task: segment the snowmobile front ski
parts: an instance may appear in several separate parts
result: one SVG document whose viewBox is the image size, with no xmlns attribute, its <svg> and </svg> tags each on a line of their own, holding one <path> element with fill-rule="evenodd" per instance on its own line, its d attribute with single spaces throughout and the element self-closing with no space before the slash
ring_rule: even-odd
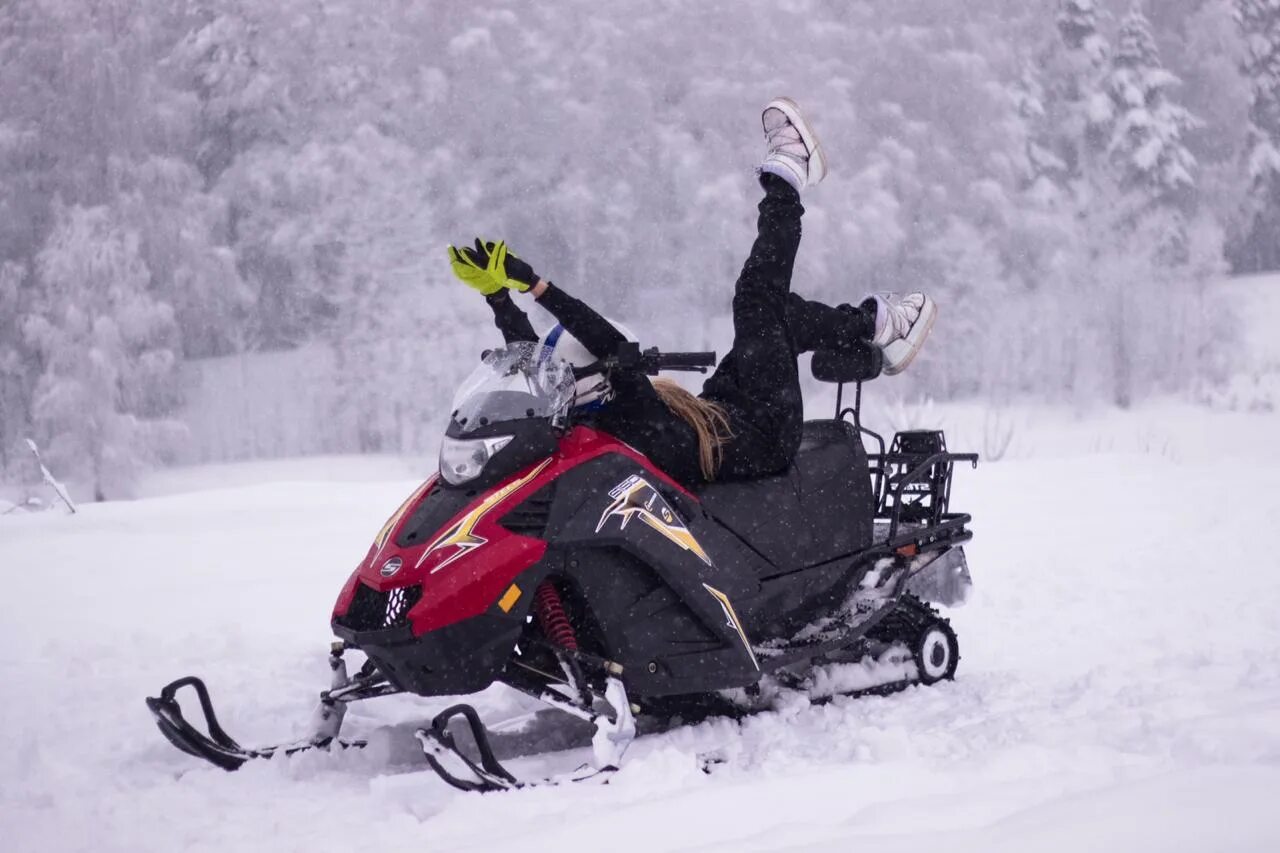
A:
<svg viewBox="0 0 1280 853">
<path fill-rule="evenodd" d="M 430 766 L 446 783 L 460 790 L 487 792 L 601 779 L 618 770 L 624 753 L 636 735 L 635 721 L 625 689 L 618 679 L 609 677 L 603 698 L 610 711 L 602 713 L 583 707 L 572 701 L 555 699 L 552 693 L 539 693 L 537 698 L 592 723 L 596 730 L 592 738 L 593 762 L 569 773 L 535 780 L 519 780 L 498 760 L 490 743 L 488 730 L 473 707 L 465 704 L 454 705 L 437 715 L 429 728 L 420 729 L 415 732 Z M 475 746 L 475 758 L 460 748 L 449 724 L 459 719 L 463 722 Z"/>
<path fill-rule="evenodd" d="M 313 720 L 311 737 L 290 743 L 256 748 L 244 748 L 222 728 L 217 718 L 207 687 L 199 677 L 191 676 L 178 679 L 165 686 L 158 697 L 146 697 L 145 702 L 162 734 L 178 749 L 228 771 L 234 771 L 251 759 L 269 758 L 278 753 L 289 755 L 312 749 L 329 749 L 335 744 L 343 749 L 365 747 L 366 741 L 345 741 L 338 738 L 347 704 L 353 701 L 400 692 L 368 662 L 355 677 L 348 677 L 342 643 L 335 643 L 328 658 L 333 674 L 331 689 L 322 692 Z M 206 731 L 202 732 L 187 720 L 177 699 L 177 692 L 186 686 L 195 691 L 204 718 Z"/>
<path fill-rule="evenodd" d="M 248 760 L 258 758 L 269 758 L 278 752 L 289 754 L 316 748 L 327 748 L 335 741 L 331 737 L 320 737 L 289 744 L 250 749 L 242 746 L 224 731 L 218 721 L 205 685 L 199 677 L 190 676 L 176 680 L 163 688 L 159 697 L 148 697 L 145 701 L 163 735 L 178 748 L 189 754 L 207 761 L 225 770 L 236 770 Z M 176 691 L 190 685 L 196 692 L 205 721 L 208 734 L 203 733 L 186 720 L 175 697 Z M 364 741 L 337 742 L 344 748 L 366 746 Z"/>
</svg>

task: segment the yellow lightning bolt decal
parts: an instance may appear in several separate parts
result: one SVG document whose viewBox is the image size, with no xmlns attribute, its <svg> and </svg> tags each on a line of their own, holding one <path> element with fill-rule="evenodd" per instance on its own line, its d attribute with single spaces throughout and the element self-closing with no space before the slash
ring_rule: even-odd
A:
<svg viewBox="0 0 1280 853">
<path fill-rule="evenodd" d="M 527 475 L 510 483 L 486 497 L 482 502 L 451 526 L 427 547 L 415 565 L 417 569 L 432 553 L 450 547 L 456 547 L 457 551 L 431 570 L 433 574 L 487 543 L 487 539 L 474 533 L 474 529 L 483 517 L 498 504 L 513 493 L 534 479 L 552 460 L 548 457 Z"/>
<path fill-rule="evenodd" d="M 680 522 L 653 486 L 638 475 L 633 475 L 609 493 L 616 498 L 602 514 L 596 528 L 597 534 L 610 517 L 615 515 L 621 518 L 620 529 L 624 529 L 633 517 L 639 517 L 645 524 L 685 550 L 691 551 L 705 563 L 711 566 L 711 560 L 691 532 Z M 645 497 L 646 489 L 650 493 Z"/>
</svg>

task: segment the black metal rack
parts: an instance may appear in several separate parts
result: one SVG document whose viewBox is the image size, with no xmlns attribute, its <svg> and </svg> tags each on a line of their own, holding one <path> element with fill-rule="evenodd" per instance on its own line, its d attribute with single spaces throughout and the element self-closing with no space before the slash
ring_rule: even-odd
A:
<svg viewBox="0 0 1280 853">
<path fill-rule="evenodd" d="M 936 529 L 953 522 L 968 522 L 970 515 L 949 512 L 952 476 L 955 462 L 968 462 L 976 468 L 979 457 L 974 453 L 952 453 L 947 451 L 943 431 L 907 431 L 897 433 L 888 451 L 871 457 L 877 500 L 877 519 L 889 521 L 889 541 L 896 539 L 902 524 L 917 524 Z"/>
</svg>

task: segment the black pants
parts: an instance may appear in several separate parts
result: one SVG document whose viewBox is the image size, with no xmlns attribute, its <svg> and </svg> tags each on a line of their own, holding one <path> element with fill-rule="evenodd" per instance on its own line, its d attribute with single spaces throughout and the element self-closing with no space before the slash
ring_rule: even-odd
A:
<svg viewBox="0 0 1280 853">
<path fill-rule="evenodd" d="M 720 403 L 727 411 L 734 436 L 725 447 L 718 479 L 745 479 L 777 473 L 790 465 L 800 444 L 804 415 L 797 360 L 799 354 L 817 349 L 839 349 L 874 336 L 874 320 L 863 311 L 849 306 L 834 307 L 805 300 L 789 291 L 800 236 L 803 209 L 798 192 L 779 177 L 765 173 L 760 179 L 766 195 L 759 205 L 758 234 L 736 284 L 733 305 L 735 339 L 733 347 L 704 386 L 703 396 Z"/>
</svg>

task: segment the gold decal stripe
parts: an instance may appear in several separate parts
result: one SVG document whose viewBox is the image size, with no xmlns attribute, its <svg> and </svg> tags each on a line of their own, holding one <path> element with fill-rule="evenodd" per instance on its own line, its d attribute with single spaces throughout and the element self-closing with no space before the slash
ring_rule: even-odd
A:
<svg viewBox="0 0 1280 853">
<path fill-rule="evenodd" d="M 505 499 L 538 476 L 552 462 L 549 456 L 527 475 L 506 485 L 492 493 L 427 547 L 415 565 L 415 568 L 420 567 L 430 554 L 447 547 L 454 546 L 459 550 L 430 571 L 433 575 L 466 554 L 486 544 L 488 540 L 471 532 L 486 514 Z"/>
<path fill-rule="evenodd" d="M 653 529 L 660 533 L 682 548 L 695 554 L 705 563 L 710 566 L 711 562 L 708 556 L 694 537 L 687 529 L 666 525 L 649 513 L 643 511 L 640 516 L 644 522 Z"/>
<path fill-rule="evenodd" d="M 750 643 L 731 603 L 725 594 L 703 582 L 704 587 L 720 604 L 728 622 L 728 626 L 735 629 L 756 670 L 760 669 L 758 662 Z"/>
<path fill-rule="evenodd" d="M 400 506 L 392 516 L 388 519 L 375 538 L 375 550 L 380 553 L 388 538 L 410 507 L 414 505 L 425 491 L 435 482 L 435 477 L 431 477 L 416 489 Z"/>
</svg>

